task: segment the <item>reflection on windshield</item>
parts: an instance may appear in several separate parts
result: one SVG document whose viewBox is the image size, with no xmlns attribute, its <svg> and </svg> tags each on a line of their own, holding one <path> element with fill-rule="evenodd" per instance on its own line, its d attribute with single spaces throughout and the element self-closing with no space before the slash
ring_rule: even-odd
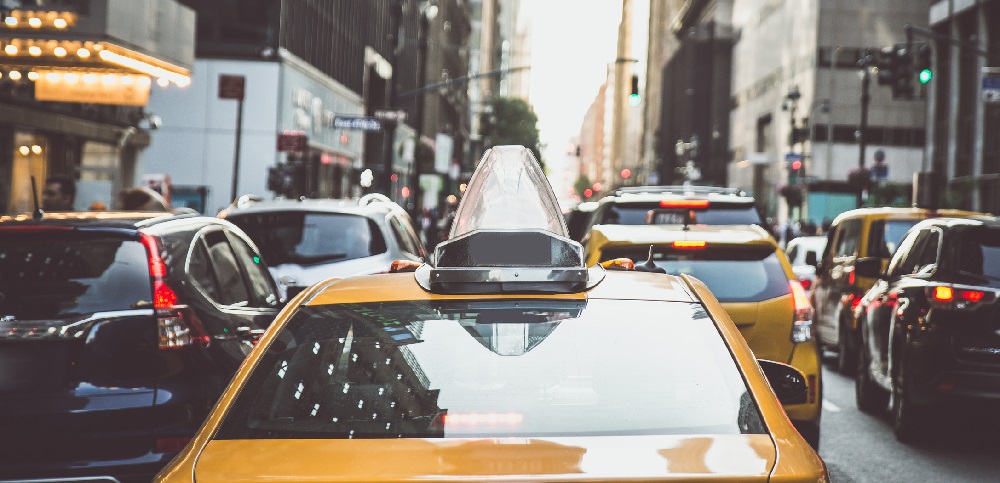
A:
<svg viewBox="0 0 1000 483">
<path fill-rule="evenodd" d="M 523 300 L 490 303 L 459 301 L 374 303 L 304 307 L 270 345 L 222 424 L 219 439 L 292 438 L 350 438 L 540 436 L 761 433 L 764 429 L 731 356 L 710 319 L 698 303 L 595 300 L 587 302 Z"/>
</svg>

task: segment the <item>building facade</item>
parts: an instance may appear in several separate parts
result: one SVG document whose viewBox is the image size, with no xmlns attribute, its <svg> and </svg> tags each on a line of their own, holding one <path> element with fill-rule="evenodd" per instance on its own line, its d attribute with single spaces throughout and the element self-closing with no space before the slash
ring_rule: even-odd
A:
<svg viewBox="0 0 1000 483">
<path fill-rule="evenodd" d="M 194 55 L 194 12 L 174 0 L 152 0 L 144 2 L 121 0 L 94 0 L 87 2 L 21 0 L 0 2 L 0 186 L 0 213 L 21 213 L 33 207 L 32 178 L 39 199 L 46 177 L 61 174 L 76 181 L 75 209 L 117 206 L 117 192 L 136 183 L 137 163 L 149 141 L 149 130 L 158 124 L 144 109 L 149 99 L 164 93 L 188 90 Z"/>
<path fill-rule="evenodd" d="M 998 85 L 1000 77 L 1000 33 L 996 30 L 1000 22 L 1000 1 L 943 0 L 932 3 L 928 12 L 928 20 L 937 37 L 925 40 L 931 43 L 933 76 L 927 94 L 928 110 L 926 162 L 924 169 L 941 173 L 947 182 L 946 201 L 952 206 L 1000 214 L 1000 135 L 1000 95 L 989 95 L 998 88 L 987 89 L 987 85 Z"/>
<path fill-rule="evenodd" d="M 926 100 L 920 99 L 893 99 L 891 89 L 879 85 L 873 72 L 871 79 L 864 153 L 860 149 L 862 80 L 857 62 L 867 54 L 905 42 L 905 25 L 926 26 L 928 1 L 896 0 L 876 2 L 825 0 L 744 0 L 734 2 L 733 19 L 734 32 L 733 61 L 729 184 L 754 193 L 769 215 L 785 218 L 809 217 L 817 224 L 857 205 L 855 190 L 847 182 L 850 172 L 874 167 L 876 153 L 881 151 L 888 169 L 882 182 L 899 186 L 902 194 L 914 171 L 920 171 L 924 157 Z M 803 199 L 802 211 L 789 214 L 786 198 L 778 194 L 789 182 L 789 168 L 797 160 L 802 168 L 790 185 L 800 186 Z"/>
</svg>

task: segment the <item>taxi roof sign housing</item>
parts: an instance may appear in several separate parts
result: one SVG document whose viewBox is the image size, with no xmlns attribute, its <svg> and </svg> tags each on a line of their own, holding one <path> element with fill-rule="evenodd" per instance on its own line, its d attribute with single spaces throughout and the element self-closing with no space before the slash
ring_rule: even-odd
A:
<svg viewBox="0 0 1000 483">
<path fill-rule="evenodd" d="M 582 246 L 567 237 L 567 229 L 553 191 L 530 151 L 522 146 L 498 146 L 487 151 L 472 178 L 457 211 L 449 240 L 437 245 L 434 267 L 423 266 L 414 274 L 424 289 L 438 293 L 570 293 L 584 290 L 603 280 L 603 270 L 599 269 L 591 276 L 584 262 Z"/>
</svg>

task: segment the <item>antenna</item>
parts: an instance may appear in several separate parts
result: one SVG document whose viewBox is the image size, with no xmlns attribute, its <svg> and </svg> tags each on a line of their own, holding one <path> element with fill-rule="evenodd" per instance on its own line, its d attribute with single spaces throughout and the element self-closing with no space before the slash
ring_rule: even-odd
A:
<svg viewBox="0 0 1000 483">
<path fill-rule="evenodd" d="M 40 207 L 38 198 L 37 193 L 36 181 L 34 176 L 31 176 L 32 193 L 33 201 L 34 208 L 32 214 L 32 218 L 36 220 L 40 220 L 44 217 L 44 212 Z"/>
<path fill-rule="evenodd" d="M 665 274 L 667 272 L 664 268 L 656 266 L 653 260 L 654 246 L 650 244 L 649 250 L 649 254 L 647 260 L 642 264 L 636 264 L 634 268 L 638 271 L 657 273 L 661 273 Z"/>
</svg>

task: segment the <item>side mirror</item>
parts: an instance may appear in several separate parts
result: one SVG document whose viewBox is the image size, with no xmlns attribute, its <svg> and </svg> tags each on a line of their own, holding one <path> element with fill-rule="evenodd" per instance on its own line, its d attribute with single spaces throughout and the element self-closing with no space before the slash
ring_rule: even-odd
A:
<svg viewBox="0 0 1000 483">
<path fill-rule="evenodd" d="M 870 278 L 879 278 L 882 274 L 882 260 L 877 257 L 865 257 L 857 260 L 854 265 L 854 270 L 855 276 Z"/>
<path fill-rule="evenodd" d="M 806 252 L 805 257 L 805 264 L 816 267 L 818 263 L 817 253 L 811 250 Z"/>
<path fill-rule="evenodd" d="M 783 405 L 807 403 L 808 389 L 805 376 L 797 369 L 789 365 L 777 362 L 766 360 L 759 360 L 758 362 L 777 398 Z"/>
</svg>

